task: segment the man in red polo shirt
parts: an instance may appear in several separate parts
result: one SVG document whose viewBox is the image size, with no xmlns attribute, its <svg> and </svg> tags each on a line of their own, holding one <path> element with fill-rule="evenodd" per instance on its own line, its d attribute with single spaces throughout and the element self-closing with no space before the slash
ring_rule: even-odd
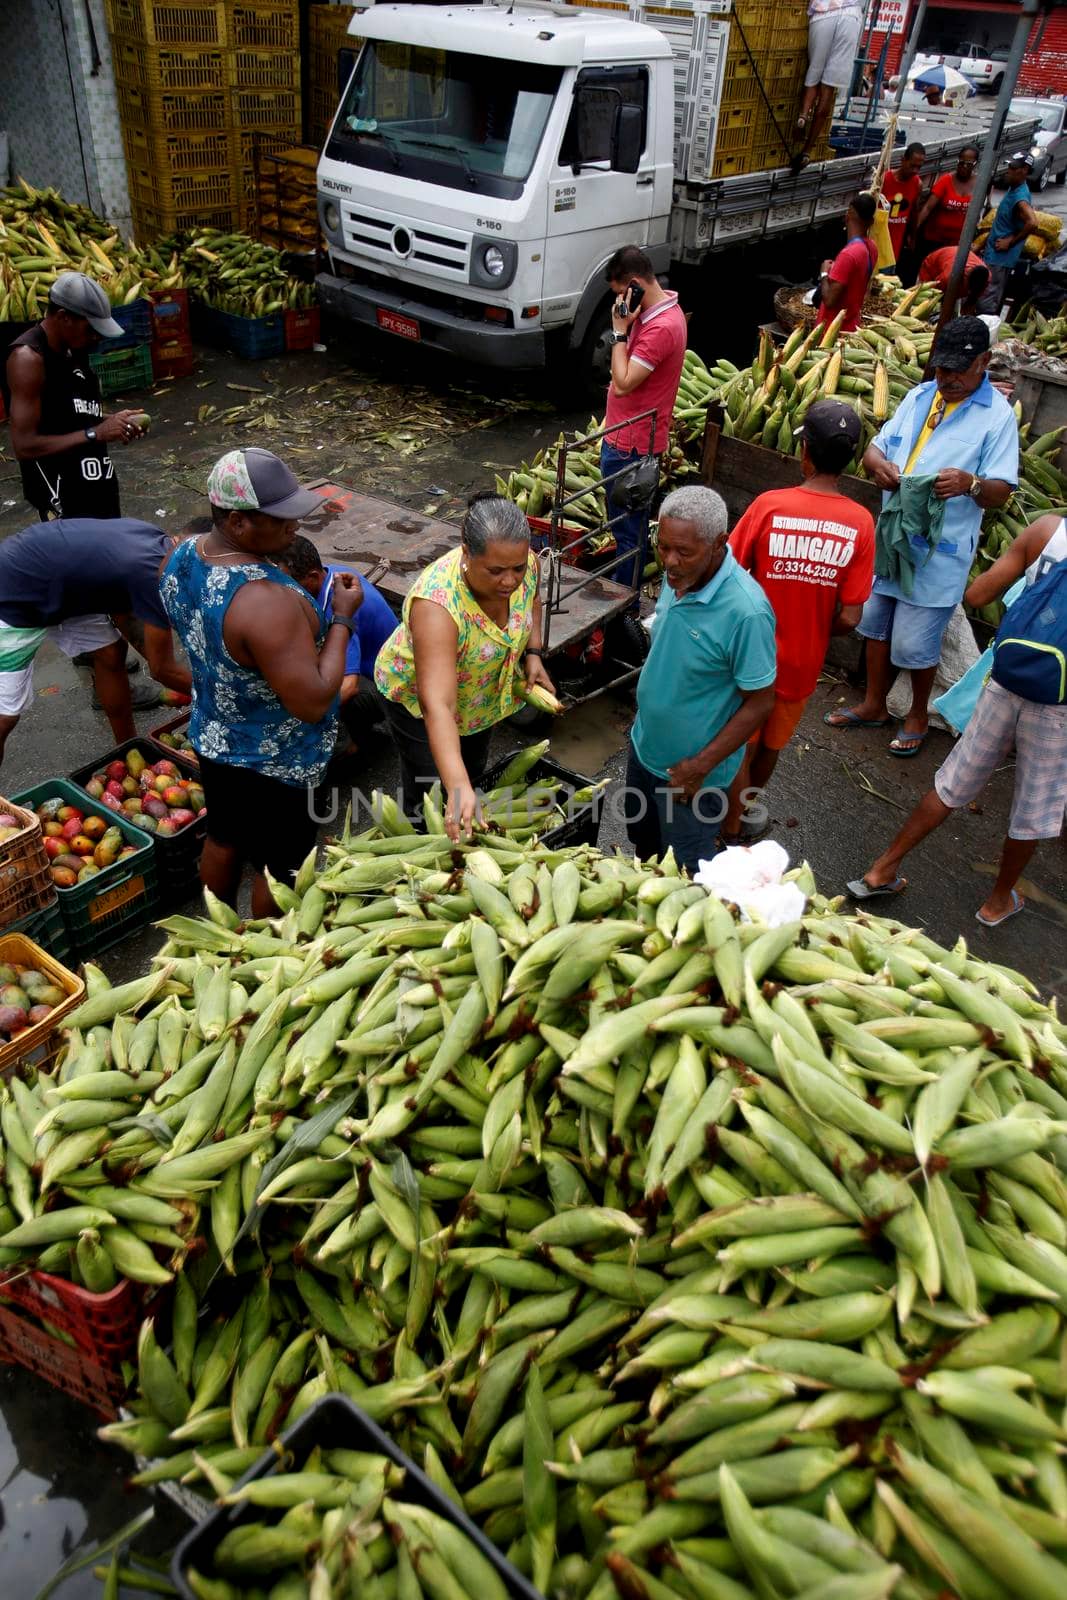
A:
<svg viewBox="0 0 1067 1600">
<path fill-rule="evenodd" d="M 840 332 L 852 332 L 859 326 L 862 307 L 878 258 L 877 246 L 867 237 L 876 215 L 877 201 L 872 194 L 865 192 L 856 195 L 849 205 L 846 216 L 846 229 L 848 241 L 832 262 L 824 262 L 820 286 L 821 296 L 818 323 L 823 325 L 831 323 L 841 310 L 845 312 L 840 328 Z"/>
<path fill-rule="evenodd" d="M 618 583 L 636 586 L 640 581 L 650 509 L 632 511 L 613 500 L 611 477 L 648 452 L 658 456 L 665 452 L 687 344 L 687 324 L 676 293 L 662 289 L 648 255 L 636 245 L 620 247 L 608 262 L 604 274 L 615 296 L 612 319 L 611 381 L 608 389 L 605 425 L 609 430 L 602 444 L 600 465 L 618 554 L 635 552 L 635 559 L 622 562 L 610 575 Z M 655 407 L 655 432 L 648 417 L 636 422 L 628 421 Z"/>
<path fill-rule="evenodd" d="M 873 583 L 874 523 L 869 511 L 839 491 L 838 479 L 854 459 L 862 432 L 857 412 L 844 401 L 828 397 L 811 405 L 801 427 L 803 483 L 799 487 L 765 492 L 754 500 L 730 535 L 730 546 L 738 563 L 758 581 L 774 609 L 777 658 L 774 707 L 761 727 L 750 737 L 744 761 L 730 789 L 727 814 L 719 834 L 725 844 L 736 844 L 763 831 L 756 818 L 742 820 L 742 794 L 747 790 L 764 790 L 817 682 L 831 636 L 854 629 Z"/>
</svg>

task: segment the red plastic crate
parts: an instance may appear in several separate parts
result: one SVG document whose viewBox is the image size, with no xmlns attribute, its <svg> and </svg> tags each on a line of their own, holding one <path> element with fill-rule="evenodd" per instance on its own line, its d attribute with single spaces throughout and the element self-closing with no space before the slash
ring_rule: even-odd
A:
<svg viewBox="0 0 1067 1600">
<path fill-rule="evenodd" d="M 103 1294 L 93 1294 L 66 1279 L 36 1270 L 17 1269 L 0 1277 L 0 1301 L 7 1306 L 16 1306 L 28 1315 L 68 1336 L 76 1347 L 103 1367 L 118 1369 L 123 1362 L 135 1358 L 138 1333 L 150 1294 L 148 1287 L 123 1278 L 115 1288 Z"/>
<path fill-rule="evenodd" d="M 197 363 L 192 344 L 187 336 L 153 342 L 151 347 L 154 382 L 159 382 L 187 377 L 195 371 Z"/>
<path fill-rule="evenodd" d="M 189 296 L 185 289 L 172 290 L 157 290 L 150 295 L 152 306 L 153 339 L 161 343 L 190 338 Z"/>
<path fill-rule="evenodd" d="M 104 1420 L 111 1421 L 117 1418 L 122 1397 L 127 1386 L 120 1371 L 110 1372 L 99 1366 L 83 1352 L 64 1343 L 30 1322 L 16 1311 L 0 1304 L 0 1364 L 18 1365 L 42 1378 L 47 1383 L 88 1407 Z"/>
<path fill-rule="evenodd" d="M 284 313 L 285 323 L 285 347 L 287 351 L 309 350 L 320 340 L 320 311 L 317 306 L 303 310 L 289 310 Z"/>
</svg>

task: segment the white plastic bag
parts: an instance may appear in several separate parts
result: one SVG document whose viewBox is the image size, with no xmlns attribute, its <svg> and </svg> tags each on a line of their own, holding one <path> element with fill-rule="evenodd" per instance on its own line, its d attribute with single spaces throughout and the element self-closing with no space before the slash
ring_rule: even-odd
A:
<svg viewBox="0 0 1067 1600">
<path fill-rule="evenodd" d="M 709 861 L 701 861 L 694 881 L 720 898 L 738 904 L 746 921 L 758 920 L 773 928 L 802 917 L 807 897 L 796 883 L 783 883 L 782 879 L 789 868 L 789 856 L 783 847 L 774 840 L 763 840 L 750 847 L 732 845 Z"/>
</svg>

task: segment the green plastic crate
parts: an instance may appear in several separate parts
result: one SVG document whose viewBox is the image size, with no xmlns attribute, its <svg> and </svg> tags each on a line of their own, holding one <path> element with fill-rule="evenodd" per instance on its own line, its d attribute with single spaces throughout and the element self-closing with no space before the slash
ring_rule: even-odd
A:
<svg viewBox="0 0 1067 1600">
<path fill-rule="evenodd" d="M 92 799 L 79 787 L 65 779 L 54 778 L 41 783 L 12 799 L 31 810 L 50 798 L 60 797 L 86 815 L 98 816 L 118 826 L 125 840 L 137 847 L 136 853 L 102 870 L 85 883 L 57 890 L 58 903 L 74 955 L 80 959 L 90 959 L 151 920 L 158 909 L 158 868 L 152 839 L 121 814 Z"/>
<path fill-rule="evenodd" d="M 153 379 L 151 344 L 143 343 L 108 353 L 90 355 L 90 363 L 99 378 L 102 396 L 107 397 L 127 391 L 151 387 Z"/>
</svg>

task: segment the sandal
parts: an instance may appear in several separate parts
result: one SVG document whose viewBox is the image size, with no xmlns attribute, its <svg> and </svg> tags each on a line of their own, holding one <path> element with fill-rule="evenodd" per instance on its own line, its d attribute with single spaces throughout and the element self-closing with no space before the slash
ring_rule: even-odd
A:
<svg viewBox="0 0 1067 1600">
<path fill-rule="evenodd" d="M 893 719 L 888 717 L 881 719 L 861 719 L 851 707 L 843 710 L 825 712 L 823 718 L 824 724 L 836 730 L 869 729 L 879 729 L 892 725 Z M 836 722 L 834 718 L 842 719 Z"/>
<path fill-rule="evenodd" d="M 892 882 L 882 885 L 871 885 L 863 878 L 846 883 L 846 889 L 850 896 L 857 900 L 863 900 L 900 894 L 907 887 L 907 879 L 897 876 Z"/>
<path fill-rule="evenodd" d="M 889 753 L 897 758 L 910 759 L 918 755 L 928 736 L 929 728 L 920 734 L 901 732 L 889 744 Z"/>
<path fill-rule="evenodd" d="M 975 919 L 985 927 L 992 928 L 998 926 L 1021 912 L 1025 906 L 1025 899 L 1013 888 L 1011 892 L 1012 904 L 1010 909 L 997 918 L 991 919 L 982 916 L 980 911 L 975 913 Z"/>
</svg>

